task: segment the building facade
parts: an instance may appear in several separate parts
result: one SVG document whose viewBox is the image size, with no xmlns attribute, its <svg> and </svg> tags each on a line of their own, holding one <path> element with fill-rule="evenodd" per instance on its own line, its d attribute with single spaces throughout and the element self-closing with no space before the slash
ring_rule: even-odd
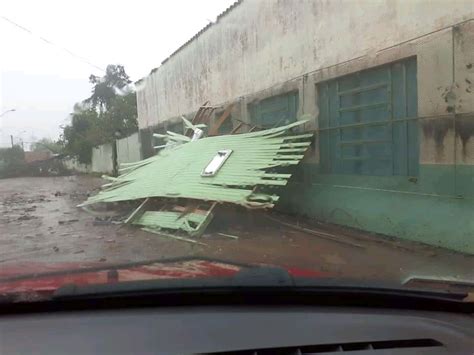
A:
<svg viewBox="0 0 474 355">
<path fill-rule="evenodd" d="M 474 3 L 469 1 L 384 0 L 363 3 L 347 0 L 242 0 L 237 2 L 173 54 L 137 84 L 138 118 L 142 136 L 151 130 L 177 128 L 181 115 L 191 115 L 206 101 L 223 108 L 232 103 L 231 123 L 223 131 L 229 131 L 241 122 L 262 127 L 270 127 L 301 119 L 309 119 L 304 129 L 315 133 L 314 144 L 296 173 L 279 206 L 288 212 L 378 233 L 409 239 L 474 254 L 474 137 L 474 49 Z M 143 152 L 150 151 L 151 139 L 141 139 Z"/>
</svg>

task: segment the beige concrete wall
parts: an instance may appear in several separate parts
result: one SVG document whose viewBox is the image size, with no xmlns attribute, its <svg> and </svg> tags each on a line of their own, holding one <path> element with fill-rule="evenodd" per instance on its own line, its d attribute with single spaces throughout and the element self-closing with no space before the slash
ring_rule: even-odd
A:
<svg viewBox="0 0 474 355">
<path fill-rule="evenodd" d="M 443 29 L 474 17 L 474 6 L 472 0 L 460 0 L 447 2 L 443 0 L 393 0 L 360 2 L 349 0 L 245 0 L 234 8 L 168 60 L 140 84 L 137 93 L 139 127 L 143 128 L 155 125 L 170 118 L 195 111 L 199 105 L 208 100 L 215 105 L 238 100 L 244 105 L 260 92 L 276 91 L 294 78 L 298 88 L 303 88 L 307 95 L 314 95 L 314 84 L 310 78 L 295 79 L 305 74 L 320 70 L 320 78 L 334 71 L 334 66 L 350 62 L 353 68 L 361 57 L 365 63 L 382 61 L 383 56 L 396 58 L 396 52 L 420 52 L 419 74 L 427 84 L 441 86 L 453 83 L 451 73 L 439 72 L 422 73 L 438 63 L 453 62 L 453 36 L 450 29 Z M 423 93 L 420 89 L 420 113 L 438 112 L 442 109 L 436 92 Z M 435 31 L 439 31 L 439 40 L 412 44 L 415 49 L 399 49 L 402 45 Z M 300 100 L 300 110 L 318 112 L 313 100 Z M 469 45 L 459 45 L 455 49 L 470 50 Z"/>
<path fill-rule="evenodd" d="M 455 66 L 454 74 L 455 84 L 453 88 L 454 105 L 457 113 L 462 114 L 456 121 L 456 153 L 455 155 L 457 164 L 469 164 L 474 165 L 474 115 L 468 114 L 474 112 L 474 21 L 470 21 L 454 28 L 453 39 L 454 37 L 454 60 Z"/>
</svg>

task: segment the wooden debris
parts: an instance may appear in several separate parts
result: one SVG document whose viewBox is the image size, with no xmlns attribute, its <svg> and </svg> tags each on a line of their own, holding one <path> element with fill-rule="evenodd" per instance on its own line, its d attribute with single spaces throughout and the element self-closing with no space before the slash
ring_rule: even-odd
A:
<svg viewBox="0 0 474 355">
<path fill-rule="evenodd" d="M 243 123 L 242 122 L 238 122 L 240 123 L 234 128 L 232 130 L 230 133 L 231 135 L 234 134 L 242 127 Z"/>
<path fill-rule="evenodd" d="M 209 105 L 209 101 L 206 101 L 198 110 L 196 114 L 192 120 L 192 125 L 197 125 L 203 123 L 208 124 L 211 117 L 214 111 L 217 107 L 215 106 L 211 106 Z M 192 136 L 193 132 L 192 129 L 187 128 L 184 135 L 187 136 Z"/>
<path fill-rule="evenodd" d="M 124 222 L 124 224 L 127 224 L 133 222 L 136 218 L 142 216 L 145 211 L 145 207 L 148 203 L 149 202 L 149 198 L 146 198 L 130 215 Z"/>
<path fill-rule="evenodd" d="M 345 239 L 343 239 L 339 236 L 329 233 L 321 231 L 318 231 L 302 227 L 292 224 L 284 222 L 276 218 L 272 217 L 268 215 L 265 215 L 266 218 L 285 226 L 292 228 L 299 231 L 303 232 L 320 237 L 320 238 L 329 240 L 343 244 L 358 248 L 366 248 L 362 245 Z"/>
<path fill-rule="evenodd" d="M 219 235 L 230 238 L 238 240 L 239 238 L 240 237 L 228 234 L 222 233 L 216 233 Z"/>
<path fill-rule="evenodd" d="M 223 113 L 220 118 L 218 118 L 216 122 L 211 127 L 208 134 L 210 136 L 218 135 L 219 129 L 222 125 L 230 116 L 234 104 L 230 104 Z"/>
</svg>

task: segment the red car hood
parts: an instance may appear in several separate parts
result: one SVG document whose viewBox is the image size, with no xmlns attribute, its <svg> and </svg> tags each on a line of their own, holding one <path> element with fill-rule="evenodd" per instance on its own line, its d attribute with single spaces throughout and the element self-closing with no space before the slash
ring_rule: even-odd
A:
<svg viewBox="0 0 474 355">
<path fill-rule="evenodd" d="M 65 284 L 85 285 L 132 281 L 164 279 L 182 279 L 212 277 L 231 277 L 245 266 L 226 262 L 203 259 L 188 259 L 179 261 L 156 262 L 115 265 L 105 265 L 101 263 L 23 263 L 0 267 L 0 294 L 6 294 L 32 292 L 42 294 L 50 294 Z M 321 272 L 295 268 L 284 268 L 291 276 L 322 277 L 327 275 Z"/>
</svg>

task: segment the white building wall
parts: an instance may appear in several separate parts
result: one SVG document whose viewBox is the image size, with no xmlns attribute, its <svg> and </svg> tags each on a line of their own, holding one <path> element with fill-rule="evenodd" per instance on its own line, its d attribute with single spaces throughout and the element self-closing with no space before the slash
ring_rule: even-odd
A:
<svg viewBox="0 0 474 355">
<path fill-rule="evenodd" d="M 363 57 L 368 61 L 380 55 L 383 51 L 428 34 L 448 27 L 474 17 L 474 2 L 470 0 L 445 1 L 441 0 L 393 0 L 360 2 L 351 0 L 245 0 L 220 18 L 217 22 L 191 41 L 144 80 L 137 90 L 139 128 L 152 126 L 171 118 L 195 111 L 202 103 L 208 100 L 213 104 L 220 104 L 276 86 L 301 75 L 326 68 L 329 72 L 333 66 Z M 449 60 L 442 55 L 450 55 L 445 51 L 439 53 L 442 61 Z M 315 105 L 302 103 L 307 106 L 316 110 Z M 445 38 L 444 45 L 452 40 Z M 434 77 L 441 73 L 431 72 Z M 296 83 L 297 88 L 304 83 Z"/>
</svg>

